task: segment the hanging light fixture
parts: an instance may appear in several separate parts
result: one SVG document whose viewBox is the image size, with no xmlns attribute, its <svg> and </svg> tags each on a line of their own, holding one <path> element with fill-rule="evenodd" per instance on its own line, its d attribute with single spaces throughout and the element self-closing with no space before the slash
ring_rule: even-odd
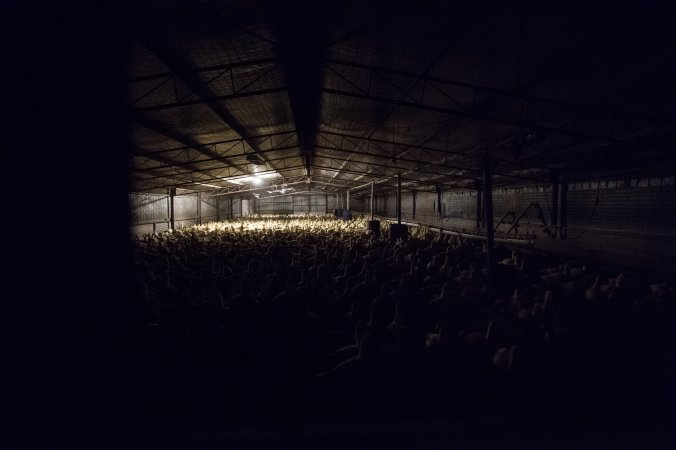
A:
<svg viewBox="0 0 676 450">
<path fill-rule="evenodd" d="M 251 163 L 258 166 L 263 165 L 264 165 L 264 163 L 260 158 L 259 156 L 254 153 L 253 153 L 246 155 L 246 160 Z"/>
</svg>

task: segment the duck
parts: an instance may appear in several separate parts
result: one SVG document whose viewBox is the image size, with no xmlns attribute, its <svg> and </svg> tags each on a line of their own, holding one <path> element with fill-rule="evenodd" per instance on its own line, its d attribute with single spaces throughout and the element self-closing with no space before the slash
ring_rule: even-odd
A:
<svg viewBox="0 0 676 450">
<path fill-rule="evenodd" d="M 512 266 L 516 265 L 517 257 L 518 256 L 519 256 L 518 252 L 516 250 L 512 250 L 511 257 L 498 261 L 498 264 Z"/>
<path fill-rule="evenodd" d="M 518 368 L 519 360 L 519 347 L 515 345 L 508 348 L 504 347 L 498 349 L 493 357 L 493 364 L 498 370 L 503 371 L 508 371 L 513 370 Z"/>
<path fill-rule="evenodd" d="M 607 279 L 607 283 L 602 285 L 601 289 L 604 293 L 609 294 L 621 288 L 625 287 L 626 283 L 626 277 L 624 273 L 620 273 L 617 277 L 613 278 L 613 277 Z"/>
<path fill-rule="evenodd" d="M 604 296 L 604 293 L 601 288 L 600 283 L 600 277 L 596 275 L 594 283 L 585 291 L 585 299 L 592 301 L 596 301 L 603 300 Z"/>
<path fill-rule="evenodd" d="M 546 273 L 543 274 L 541 278 L 546 284 L 551 285 L 555 285 L 560 283 L 566 280 L 569 276 L 569 263 L 564 263 L 556 270 L 546 269 Z"/>
</svg>

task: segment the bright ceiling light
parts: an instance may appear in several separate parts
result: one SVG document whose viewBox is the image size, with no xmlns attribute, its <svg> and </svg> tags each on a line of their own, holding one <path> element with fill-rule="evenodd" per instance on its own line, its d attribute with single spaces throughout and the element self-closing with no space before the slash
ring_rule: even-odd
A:
<svg viewBox="0 0 676 450">
<path fill-rule="evenodd" d="M 279 176 L 279 174 L 271 171 L 272 172 L 261 172 L 250 175 L 246 175 L 242 176 L 227 178 L 221 178 L 222 180 L 232 184 L 241 185 L 251 183 L 255 185 L 259 185 L 265 179 L 275 178 Z"/>
</svg>

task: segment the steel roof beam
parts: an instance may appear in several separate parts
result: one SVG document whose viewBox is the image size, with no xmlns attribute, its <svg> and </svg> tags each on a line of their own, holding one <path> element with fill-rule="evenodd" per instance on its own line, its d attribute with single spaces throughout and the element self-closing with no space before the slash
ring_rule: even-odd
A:
<svg viewBox="0 0 676 450">
<path fill-rule="evenodd" d="M 406 77 L 423 82 L 423 93 L 419 100 L 413 99 L 409 101 L 371 95 L 370 89 L 366 92 L 353 92 L 341 90 L 328 90 L 324 92 L 348 96 L 402 106 L 450 114 L 465 120 L 460 123 L 472 119 L 519 127 L 521 132 L 523 127 L 537 128 L 557 134 L 584 138 L 599 142 L 620 143 L 618 130 L 630 131 L 634 135 L 640 135 L 640 130 L 666 126 L 666 121 L 613 111 L 608 111 L 526 95 L 522 92 L 512 92 L 460 82 L 453 81 L 402 71 L 337 60 L 330 60 L 328 67 L 332 64 L 361 69 L 377 74 L 386 79 L 383 73 Z M 463 89 L 473 97 L 472 105 L 464 105 L 454 99 L 441 85 Z M 449 107 L 440 107 L 438 103 L 430 103 L 424 89 L 427 85 L 449 101 Z M 487 94 L 501 97 L 501 99 L 488 99 L 476 104 L 477 94 Z M 598 132 L 588 132 L 585 125 L 594 120 L 603 122 L 597 126 Z M 530 115 L 528 111 L 534 111 L 536 115 L 544 115 L 547 119 L 533 120 L 523 120 Z M 510 111 L 500 106 L 499 102 L 504 103 L 509 100 L 517 102 Z"/>
<path fill-rule="evenodd" d="M 371 101 L 386 103 L 398 103 L 399 105 L 413 109 L 417 109 L 462 117 L 471 118 L 482 121 L 496 123 L 515 127 L 519 129 L 527 126 L 558 134 L 589 139 L 594 141 L 616 143 L 623 142 L 609 137 L 605 134 L 599 135 L 562 129 L 558 127 L 551 126 L 518 120 L 501 118 L 484 114 L 480 114 L 469 111 L 460 111 L 446 107 L 435 106 L 429 104 L 401 101 L 397 101 L 390 98 L 372 95 L 368 95 L 330 88 L 323 88 L 322 93 Z"/>
<path fill-rule="evenodd" d="M 315 168 L 320 170 L 333 171 L 338 171 L 345 174 L 355 174 L 364 175 L 363 171 L 352 170 L 343 168 L 341 171 L 334 167 L 321 165 L 315 162 Z M 393 177 L 396 177 L 396 174 L 390 174 L 385 172 L 381 173 L 374 173 L 372 172 L 366 176 L 374 179 L 374 183 L 378 180 L 383 183 L 383 178 L 388 180 Z M 429 182 L 428 180 L 414 178 L 402 178 L 403 181 L 410 182 L 414 182 L 422 184 L 426 184 L 435 185 L 440 183 Z M 445 183 L 443 185 L 450 188 L 460 189 L 466 189 L 468 186 Z"/>
<path fill-rule="evenodd" d="M 328 59 L 326 64 L 334 64 L 376 72 L 389 74 L 416 79 L 427 82 L 443 84 L 466 89 L 478 92 L 485 92 L 518 99 L 564 108 L 575 111 L 581 111 L 620 119 L 650 122 L 656 125 L 663 125 L 653 118 L 649 118 L 622 112 L 605 110 L 551 99 L 542 98 L 526 94 L 522 92 L 516 92 L 447 79 L 421 74 L 382 67 L 373 66 L 344 60 L 334 59 Z"/>
<path fill-rule="evenodd" d="M 195 140 L 191 137 L 182 134 L 170 129 L 167 125 L 157 122 L 146 117 L 137 117 L 136 122 L 140 125 L 152 131 L 182 144 L 187 147 L 195 150 L 205 156 L 212 159 L 220 161 L 230 166 L 233 166 L 232 161 L 226 157 L 219 155 Z"/>
<path fill-rule="evenodd" d="M 453 42 L 457 41 L 459 36 L 467 32 L 475 22 L 478 16 L 479 8 L 476 7 L 466 13 L 467 17 L 462 20 L 451 36 L 447 38 L 445 43 L 428 63 L 422 72 L 421 77 L 426 77 L 441 60 L 451 47 Z M 367 135 L 367 139 L 371 139 L 376 132 L 392 117 L 394 129 L 394 120 L 393 115 L 399 103 L 391 104 L 381 119 Z M 398 86 L 390 80 L 385 79 L 394 87 L 401 92 L 400 101 L 403 101 L 406 97 L 413 98 L 411 94 L 420 81 L 420 78 L 413 78 L 406 89 Z M 349 83 L 358 88 L 329 65 L 326 67 Z M 433 136 L 424 141 L 423 145 L 427 143 L 435 137 Z"/>
<path fill-rule="evenodd" d="M 213 178 L 191 182 L 187 182 L 179 184 L 170 184 L 162 183 L 152 186 L 144 187 L 146 188 L 137 189 L 138 192 L 143 191 L 167 188 L 168 187 L 182 187 L 192 185 L 198 183 L 204 183 L 223 182 L 224 180 L 220 177 L 211 177 Z M 297 170 L 303 168 L 303 164 L 299 164 L 275 171 L 281 178 L 281 173 Z M 228 190 L 237 190 L 240 185 L 233 186 L 227 186 L 220 189 Z M 277 184 L 281 184 L 285 183 L 289 180 L 282 179 Z M 307 180 L 307 176 L 301 176 L 302 180 Z M 293 158 L 299 158 L 296 154 Z M 204 191 L 206 190 L 202 189 L 200 190 Z"/>
<path fill-rule="evenodd" d="M 194 164 L 213 162 L 222 160 L 222 157 L 217 157 L 215 158 L 198 159 L 188 162 L 174 162 L 169 164 L 175 167 L 190 167 Z M 289 145 L 261 151 L 261 153 L 268 154 L 275 152 L 293 149 L 297 149 L 298 145 Z M 239 153 L 237 154 L 232 154 L 228 155 L 228 158 L 242 158 L 251 153 Z M 135 173 L 142 172 L 159 168 L 162 167 L 151 167 L 149 168 L 140 168 L 132 170 Z M 229 167 L 234 169 L 247 166 L 252 163 L 237 164 L 233 164 Z M 140 155 L 134 155 L 132 156 L 151 157 L 145 155 L 152 155 L 152 152 Z M 268 159 L 267 162 L 275 161 L 280 158 L 275 159 Z M 163 160 L 170 160 L 167 158 L 163 158 Z M 292 156 L 297 158 L 297 155 Z"/>
<path fill-rule="evenodd" d="M 213 169 L 205 170 L 201 172 L 210 177 L 209 181 L 228 181 L 228 178 L 239 178 L 243 175 L 238 175 L 231 172 L 234 168 L 227 167 L 217 169 Z M 287 171 L 291 169 L 296 169 L 303 166 L 301 165 L 286 165 L 300 159 L 297 155 L 275 158 L 274 161 L 279 162 L 283 165 L 283 167 L 267 171 L 278 173 Z M 167 177 L 171 176 L 190 175 L 194 171 L 185 171 L 171 174 L 167 174 Z M 144 180 L 149 180 L 165 178 L 161 176 L 150 178 L 144 178 Z M 246 173 L 245 176 L 250 176 L 254 174 Z M 217 174 L 215 176 L 213 172 Z"/>
<path fill-rule="evenodd" d="M 293 117 L 297 132 L 301 155 L 304 160 L 306 176 L 311 176 L 313 162 L 316 133 L 320 119 L 322 78 L 326 56 L 325 39 L 330 6 L 325 3 L 294 0 L 283 2 L 273 0 L 267 3 L 269 17 L 276 37 L 275 51 L 282 62 Z"/>
<path fill-rule="evenodd" d="M 443 162 L 424 162 L 419 160 L 403 158 L 397 158 L 398 161 L 416 164 L 424 163 L 426 165 L 435 165 L 461 171 L 480 171 L 480 169 Z M 325 150 L 356 154 L 364 156 L 373 157 L 383 159 L 391 159 L 389 156 L 361 151 L 351 150 L 347 150 L 330 146 L 322 146 L 318 145 L 317 148 Z M 549 178 L 526 177 L 507 173 L 494 172 L 494 175 L 529 181 L 536 181 L 541 182 Z M 333 156 L 317 155 L 329 158 L 333 158 Z M 477 177 L 469 177 L 466 179 L 473 179 Z M 398 167 L 396 166 L 386 166 L 389 167 Z"/>
<path fill-rule="evenodd" d="M 253 175 L 253 173 L 246 172 L 242 169 L 248 168 L 249 162 L 236 165 L 210 169 L 201 169 L 200 172 L 212 171 L 220 171 L 220 173 L 227 173 L 227 175 L 219 175 L 223 178 L 237 177 Z M 296 154 L 292 155 L 282 156 L 275 158 L 270 158 L 269 161 L 279 162 L 282 166 L 275 169 L 266 169 L 266 171 L 279 171 L 288 168 L 285 164 L 289 161 L 298 160 L 299 156 Z M 132 174 L 141 174 L 148 169 L 138 169 L 132 171 Z M 195 170 L 187 170 L 189 171 L 179 172 L 176 174 L 188 174 Z M 154 167 L 150 170 L 161 170 L 163 167 Z M 172 167 L 181 167 L 174 164 Z"/>
<path fill-rule="evenodd" d="M 132 77 L 127 80 L 128 83 L 132 83 L 144 81 L 170 79 L 177 76 L 180 78 L 194 74 L 221 71 L 227 71 L 238 68 L 242 68 L 266 64 L 275 64 L 279 61 L 275 58 L 262 58 L 262 59 L 242 61 L 233 63 L 199 67 L 180 69 L 175 71 L 152 74 L 140 76 Z"/>
<path fill-rule="evenodd" d="M 274 88 L 262 89 L 254 91 L 250 91 L 242 93 L 236 93 L 218 96 L 204 97 L 193 100 L 182 100 L 175 102 L 143 107 L 135 107 L 133 111 L 144 112 L 158 111 L 186 106 L 190 106 L 213 103 L 214 102 L 220 102 L 228 100 L 267 95 L 279 93 L 288 91 L 286 87 L 276 87 Z"/>
<path fill-rule="evenodd" d="M 192 90 L 194 94 L 207 99 L 205 103 L 207 107 L 231 129 L 244 139 L 252 150 L 257 153 L 261 150 L 255 140 L 250 138 L 247 130 L 223 104 L 221 100 L 214 100 L 214 95 L 208 85 L 193 72 L 183 71 L 181 78 L 186 85 Z M 142 39 L 148 46 L 153 53 L 174 73 L 178 73 L 186 68 L 190 68 L 191 64 L 183 60 L 160 42 L 152 37 L 144 30 L 140 29 L 138 32 Z M 233 91 L 233 96 L 238 94 Z"/>
<path fill-rule="evenodd" d="M 290 135 L 282 141 L 282 143 L 295 135 L 295 130 L 289 130 L 291 131 L 286 131 L 256 135 L 251 136 L 252 138 L 266 140 L 270 140 L 274 137 L 284 135 Z M 237 144 L 241 144 L 244 140 L 240 137 L 238 138 L 205 142 L 200 145 L 209 147 L 224 144 L 234 144 L 229 148 L 234 148 Z M 156 155 L 168 152 L 190 149 L 192 147 L 186 146 L 179 146 L 167 149 L 152 151 L 143 151 L 134 153 L 133 156 L 143 156 L 146 154 L 152 154 Z"/>
<path fill-rule="evenodd" d="M 363 170 L 363 173 L 368 171 L 373 167 L 377 168 L 390 169 L 394 171 L 404 170 L 408 173 L 418 173 L 426 175 L 445 176 L 449 178 L 458 178 L 462 180 L 474 180 L 478 176 L 464 176 L 455 174 L 443 173 L 425 170 L 420 170 L 423 168 L 413 167 L 408 167 L 370 162 L 360 161 L 356 161 L 353 159 L 321 155 L 317 154 L 317 158 L 322 158 L 331 161 L 340 161 L 344 163 L 334 169 L 339 172 L 350 164 L 354 165 L 353 169 Z M 467 169 L 467 171 L 476 172 L 480 172 L 476 169 Z M 437 166 L 436 164 L 429 164 L 424 167 Z"/>
</svg>

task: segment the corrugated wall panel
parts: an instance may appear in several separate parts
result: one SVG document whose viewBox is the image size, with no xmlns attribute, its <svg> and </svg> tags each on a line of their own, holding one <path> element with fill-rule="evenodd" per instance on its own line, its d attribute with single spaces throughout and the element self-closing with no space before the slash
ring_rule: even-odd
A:
<svg viewBox="0 0 676 450">
<path fill-rule="evenodd" d="M 168 208 L 168 200 L 166 195 L 154 194 L 133 193 L 129 196 L 131 224 L 146 224 L 168 220 L 169 215 Z"/>
<path fill-rule="evenodd" d="M 294 210 L 293 196 L 287 195 L 285 196 L 259 199 L 255 200 L 255 212 L 261 214 L 292 214 Z"/>
<path fill-rule="evenodd" d="M 330 213 L 335 209 L 338 207 L 339 202 L 336 197 L 335 194 L 330 194 L 328 193 L 324 195 L 326 203 L 327 211 Z M 352 203 L 352 198 L 351 201 Z"/>
<path fill-rule="evenodd" d="M 313 194 L 310 199 L 310 213 L 317 214 L 325 214 L 327 210 L 326 207 L 326 197 L 322 194 Z"/>
<path fill-rule="evenodd" d="M 301 194 L 293 196 L 293 213 L 308 213 L 309 211 L 310 200 L 310 196 L 305 194 Z"/>
<path fill-rule="evenodd" d="M 240 200 L 241 208 L 241 216 L 249 216 L 250 214 L 254 214 L 255 212 L 254 206 L 255 206 L 253 201 L 248 199 L 242 199 Z"/>
<path fill-rule="evenodd" d="M 436 194 L 428 192 L 418 192 L 416 195 L 416 204 L 415 221 L 425 223 L 435 223 L 438 219 L 438 215 L 435 208 L 436 200 Z"/>
<path fill-rule="evenodd" d="M 318 193 L 309 194 L 303 193 L 300 194 L 258 199 L 255 202 L 255 212 L 262 214 L 325 214 L 332 211 L 336 208 L 345 209 L 346 201 L 345 195 L 341 197 L 334 194 Z M 364 203 L 361 199 L 351 198 L 351 208 L 356 211 L 360 211 L 364 208 Z"/>
<path fill-rule="evenodd" d="M 241 216 L 241 200 L 237 198 L 229 197 L 220 197 L 218 200 L 218 216 L 220 220 L 227 220 L 236 218 Z"/>
<path fill-rule="evenodd" d="M 390 211 L 389 204 L 394 204 L 394 197 L 388 200 L 388 197 L 384 196 L 375 196 L 374 201 L 374 213 L 378 215 L 385 215 L 385 216 L 389 215 L 394 214 L 394 211 Z"/>
<path fill-rule="evenodd" d="M 476 194 L 472 192 L 464 192 L 460 193 L 450 192 L 444 192 L 442 196 L 442 209 L 441 213 L 444 218 L 457 219 L 475 219 L 476 215 Z M 435 198 L 436 201 L 436 194 L 432 194 Z"/>
<path fill-rule="evenodd" d="M 619 188 L 589 189 L 590 183 L 585 190 L 572 190 L 568 192 L 568 224 L 570 228 L 583 227 L 589 222 L 592 228 L 668 234 L 676 234 L 676 191 L 673 185 L 669 185 Z M 442 198 L 442 213 L 444 220 L 440 221 L 436 208 L 437 194 L 432 192 L 420 192 L 416 194 L 415 220 L 413 216 L 413 199 L 411 193 L 402 194 L 402 217 L 406 220 L 435 224 L 457 222 L 457 226 L 467 226 L 470 222 L 476 220 L 476 192 L 444 192 Z M 511 189 L 498 189 L 493 192 L 494 210 L 494 222 L 499 221 L 506 212 L 513 211 L 517 217 L 532 203 L 538 203 L 548 225 L 551 220 L 551 211 L 552 201 L 550 188 L 543 185 Z M 375 214 L 392 217 L 396 216 L 396 196 L 376 196 L 374 203 Z M 532 209 L 521 221 L 522 226 L 534 230 L 541 225 L 537 210 Z M 369 198 L 364 201 L 365 213 L 369 210 Z M 597 194 L 598 206 L 592 217 Z"/>
<path fill-rule="evenodd" d="M 366 212 L 368 208 L 368 199 L 366 202 L 361 198 L 351 198 L 350 203 L 350 209 L 354 212 Z M 329 211 L 331 211 L 330 208 Z"/>
<path fill-rule="evenodd" d="M 232 218 L 237 218 L 242 216 L 243 212 L 243 207 L 242 200 L 240 199 L 236 198 L 232 199 L 232 207 L 230 211 L 231 213 Z"/>
<path fill-rule="evenodd" d="M 569 226 L 585 226 L 588 222 L 590 227 L 627 230 L 668 234 L 674 234 L 676 230 L 676 193 L 672 187 L 647 187 L 647 188 L 576 191 L 568 192 Z M 598 205 L 592 217 L 597 196 L 598 196 Z"/>
<path fill-rule="evenodd" d="M 197 215 L 197 197 L 194 195 L 186 196 L 188 195 L 183 195 L 174 197 L 174 214 L 175 220 L 181 220 L 194 219 Z"/>
<path fill-rule="evenodd" d="M 233 199 L 229 197 L 220 197 L 218 200 L 218 215 L 221 220 L 225 220 L 233 218 L 232 213 L 234 208 L 231 207 L 231 203 Z"/>
<path fill-rule="evenodd" d="M 212 221 L 217 221 L 219 217 L 217 207 L 218 197 L 203 197 L 201 201 L 201 213 L 202 223 L 206 223 Z"/>
<path fill-rule="evenodd" d="M 668 268 L 676 266 L 676 191 L 671 177 L 661 179 L 629 180 L 578 183 L 572 186 L 568 193 L 568 234 L 566 240 L 553 239 L 540 232 L 541 222 L 535 209 L 520 221 L 520 232 L 534 232 L 538 235 L 536 247 L 600 261 L 621 264 L 630 264 L 662 271 L 676 271 Z M 436 194 L 432 192 L 417 193 L 415 220 L 412 219 L 410 197 L 404 195 L 402 199 L 402 219 L 444 227 L 474 228 L 476 219 L 476 194 L 472 192 L 444 192 L 442 210 L 447 214 L 443 220 L 439 218 L 436 209 Z M 531 186 L 522 188 L 496 189 L 493 194 L 494 204 L 494 220 L 496 224 L 507 211 L 513 211 L 518 217 L 530 203 L 538 202 L 547 223 L 551 222 L 551 189 L 544 186 Z M 377 214 L 395 217 L 396 196 L 378 199 Z M 598 205 L 594 207 L 598 196 Z"/>
<path fill-rule="evenodd" d="M 413 207 L 413 195 L 409 193 L 405 194 L 402 194 L 401 205 L 402 213 L 402 217 L 405 215 L 412 215 Z M 395 215 L 396 213 L 396 203 L 395 204 Z M 396 202 L 396 198 L 395 201 Z"/>
<path fill-rule="evenodd" d="M 546 218 L 549 222 L 551 201 L 547 196 L 551 194 L 538 187 L 505 191 L 495 191 L 493 195 L 494 201 L 494 214 L 495 220 L 499 220 L 507 211 L 514 211 L 517 216 L 532 202 L 538 202 Z M 441 212 L 444 222 L 460 221 L 464 227 L 467 222 L 476 220 L 476 192 L 446 192 L 442 193 Z M 437 208 L 437 194 L 433 192 L 418 192 L 416 196 L 415 221 L 426 223 L 437 223 L 441 221 Z M 392 216 L 396 215 L 396 196 L 386 198 L 378 198 L 378 206 L 377 211 L 382 214 Z M 408 220 L 413 220 L 413 207 L 412 194 L 402 194 L 402 216 Z M 530 219 L 534 225 L 538 223 L 536 211 L 532 211 L 524 220 Z"/>
</svg>

